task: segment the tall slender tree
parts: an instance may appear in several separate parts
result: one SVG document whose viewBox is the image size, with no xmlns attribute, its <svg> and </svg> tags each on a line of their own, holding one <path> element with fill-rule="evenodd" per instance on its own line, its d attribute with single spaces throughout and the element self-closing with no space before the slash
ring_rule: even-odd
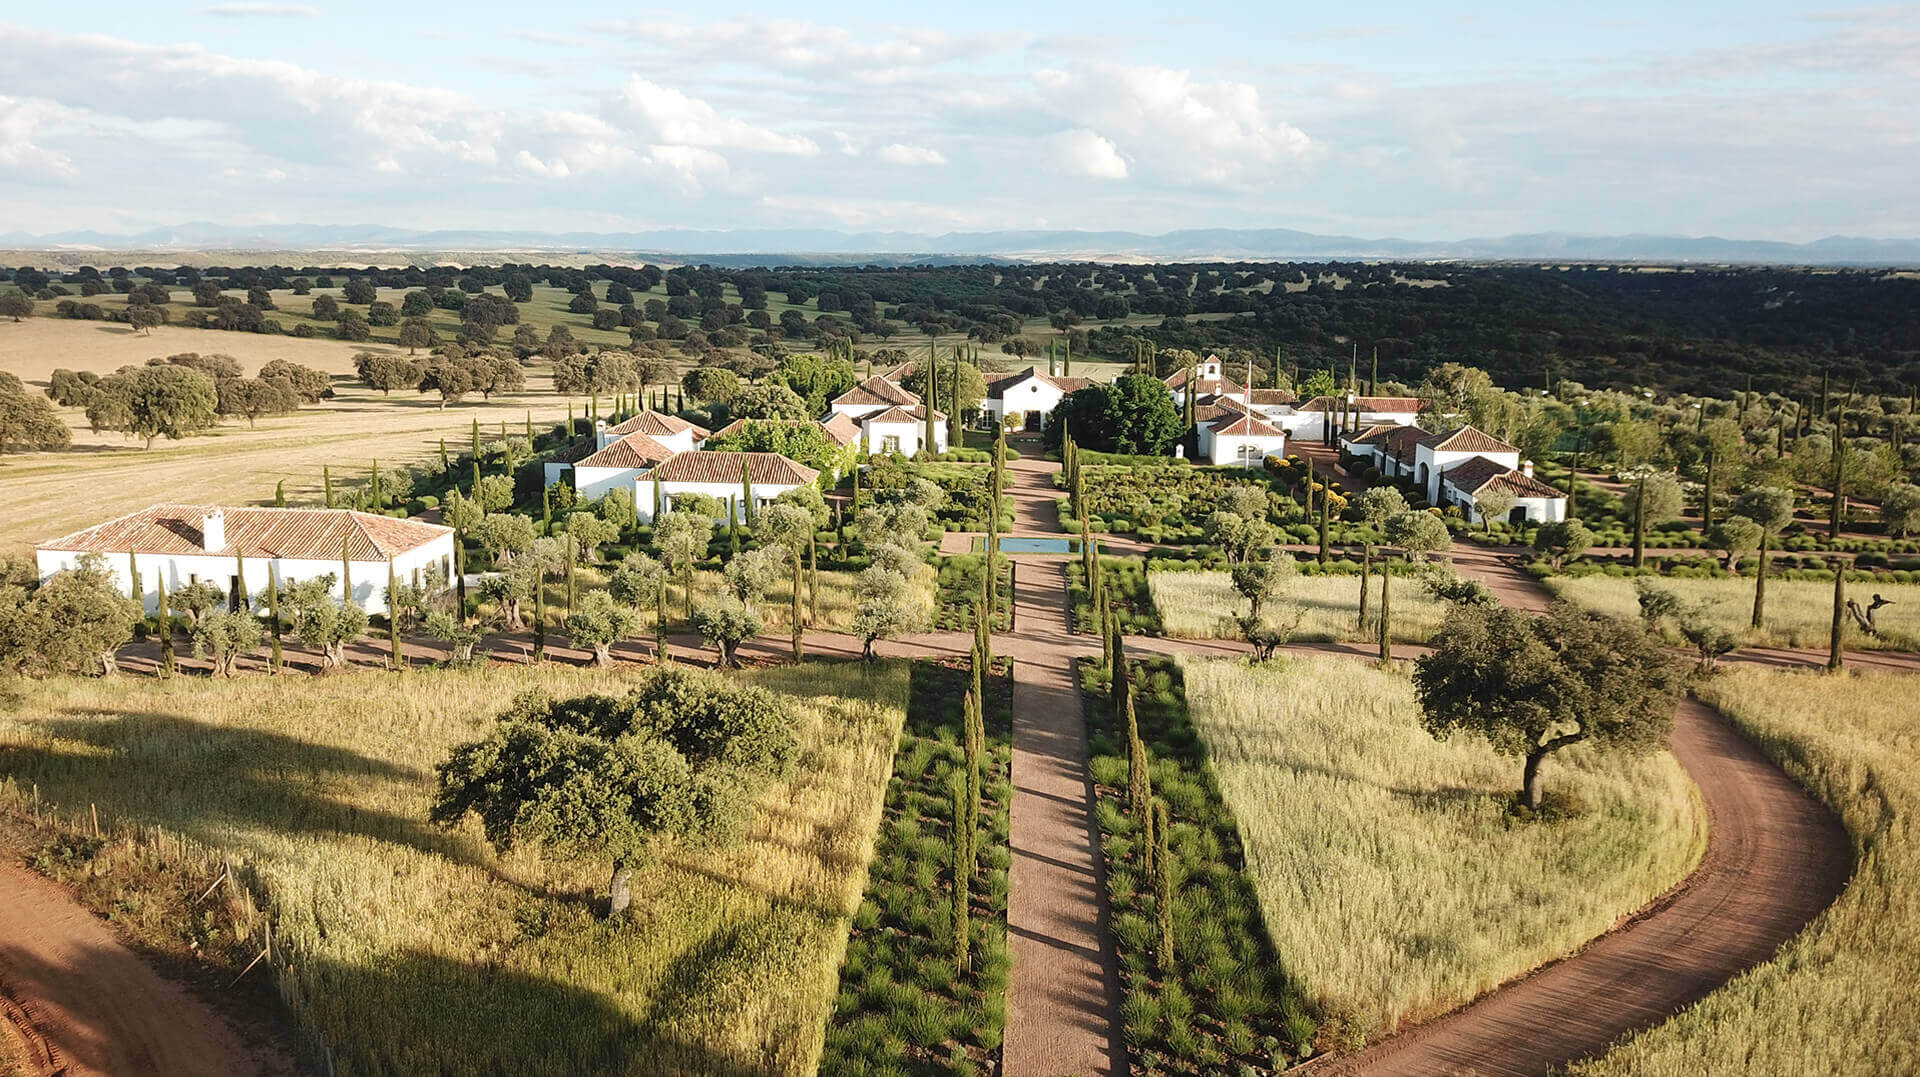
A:
<svg viewBox="0 0 1920 1077">
<path fill-rule="evenodd" d="M 158 628 L 162 672 L 166 675 L 172 675 L 176 669 L 173 636 L 174 623 L 166 588 L 165 568 L 157 573 Z"/>
<path fill-rule="evenodd" d="M 270 665 L 273 673 L 278 674 L 284 670 L 284 658 L 282 637 L 283 627 L 279 609 L 279 592 L 276 568 L 269 562 L 267 596 L 270 637 Z"/>
<path fill-rule="evenodd" d="M 1843 669 L 1844 659 L 1845 574 L 1846 560 L 1837 556 L 1834 560 L 1834 587 L 1830 634 L 1830 651 L 1826 668 L 1831 672 L 1838 672 Z"/>
</svg>

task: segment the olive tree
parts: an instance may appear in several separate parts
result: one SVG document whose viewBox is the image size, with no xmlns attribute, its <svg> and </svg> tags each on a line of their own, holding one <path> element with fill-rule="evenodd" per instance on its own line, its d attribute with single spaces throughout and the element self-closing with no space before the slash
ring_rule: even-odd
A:
<svg viewBox="0 0 1920 1077">
<path fill-rule="evenodd" d="M 1543 800 L 1542 766 L 1552 753 L 1584 741 L 1609 750 L 1641 752 L 1659 748 L 1671 728 L 1673 710 L 1686 682 L 1672 652 L 1658 638 L 1636 624 L 1560 604 L 1544 617 L 1479 605 L 1457 607 L 1447 618 L 1430 653 L 1416 660 L 1413 681 L 1427 731 L 1438 739 L 1461 735 L 1485 739 L 1498 753 L 1523 757 L 1521 799 L 1528 808 L 1539 809 Z"/>
<path fill-rule="evenodd" d="M 429 817 L 449 828 L 476 814 L 488 840 L 501 852 L 525 843 L 562 858 L 611 861 L 608 916 L 619 917 L 630 907 L 632 872 L 673 845 L 717 846 L 737 839 L 761 790 L 790 772 L 799 753 L 799 717 L 790 703 L 759 687 L 692 670 L 666 670 L 625 696 L 591 695 L 557 702 L 537 692 L 521 695 L 482 738 L 457 746 L 438 769 L 438 791 Z"/>
<path fill-rule="evenodd" d="M 1537 529 L 1532 544 L 1533 549 L 1545 555 L 1556 572 L 1560 570 L 1568 559 L 1576 559 L 1592 547 L 1595 537 L 1590 529 L 1579 520 L 1565 520 L 1546 523 Z"/>
<path fill-rule="evenodd" d="M 808 509 L 797 504 L 776 502 L 762 513 L 757 530 L 762 539 L 788 552 L 791 572 L 790 599 L 790 623 L 793 656 L 796 662 L 802 658 L 804 621 L 801 615 L 802 557 L 814 534 L 815 517 Z"/>
<path fill-rule="evenodd" d="M 264 638 L 259 620 L 249 612 L 219 611 L 200 619 L 193 628 L 192 641 L 193 652 L 196 658 L 210 659 L 214 672 L 223 677 L 231 678 L 240 656 L 258 647 Z"/>
<path fill-rule="evenodd" d="M 1385 535 L 1388 543 L 1403 549 L 1411 560 L 1422 562 L 1431 554 L 1450 546 L 1451 536 L 1444 521 L 1432 511 L 1405 511 L 1389 518 L 1385 525 Z"/>
<path fill-rule="evenodd" d="M 1771 486 L 1756 486 L 1738 494 L 1731 507 L 1732 513 L 1753 521 L 1760 529 L 1756 570 L 1754 600 L 1751 617 L 1751 628 L 1762 628 L 1764 619 L 1766 584 L 1770 563 L 1769 546 L 1793 520 L 1795 496 L 1791 489 Z"/>
<path fill-rule="evenodd" d="M 369 622 L 367 612 L 355 603 L 335 597 L 332 592 L 335 580 L 333 573 L 295 583 L 287 592 L 287 604 L 291 614 L 294 631 L 304 643 L 320 652 L 323 670 L 345 668 L 345 646 L 366 633 Z"/>
<path fill-rule="evenodd" d="M 759 634 L 763 626 L 762 620 L 754 610 L 733 593 L 726 593 L 701 605 L 693 614 L 693 626 L 703 639 L 716 648 L 719 668 L 730 668 L 737 665 L 737 648 L 739 644 Z"/>
<path fill-rule="evenodd" d="M 857 606 L 850 630 L 863 641 L 863 659 L 870 660 L 874 657 L 874 645 L 878 640 L 892 637 L 911 629 L 914 623 L 913 610 L 909 603 L 907 579 L 898 572 L 876 564 L 862 571 L 855 581 Z"/>
<path fill-rule="evenodd" d="M 621 603 L 606 590 L 592 590 L 568 615 L 566 625 L 572 645 L 578 648 L 591 649 L 597 666 L 606 667 L 612 664 L 611 648 L 618 642 L 638 635 L 641 625 L 640 615 L 633 609 Z"/>
</svg>

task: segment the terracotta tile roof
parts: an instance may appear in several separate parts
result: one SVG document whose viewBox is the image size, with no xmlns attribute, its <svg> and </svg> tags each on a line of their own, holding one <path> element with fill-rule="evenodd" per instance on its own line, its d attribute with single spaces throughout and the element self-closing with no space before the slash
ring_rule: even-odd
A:
<svg viewBox="0 0 1920 1077">
<path fill-rule="evenodd" d="M 551 463 L 572 464 L 591 455 L 596 451 L 596 439 L 590 436 L 581 439 L 560 452 L 550 455 L 545 459 Z"/>
<path fill-rule="evenodd" d="M 345 552 L 353 560 L 382 560 L 415 549 L 451 532 L 444 526 L 341 509 L 228 507 L 171 503 L 159 505 L 36 545 L 43 550 L 109 553 L 196 554 L 336 561 Z M 216 552 L 204 549 L 202 519 L 217 508 L 224 514 L 227 544 Z"/>
<path fill-rule="evenodd" d="M 859 439 L 860 433 L 859 424 L 843 413 L 833 413 L 826 418 L 818 421 L 819 425 L 835 443 L 844 447 Z"/>
<path fill-rule="evenodd" d="M 631 433 L 574 463 L 576 467 L 609 468 L 650 468 L 672 457 L 677 451 L 642 433 Z"/>
<path fill-rule="evenodd" d="M 918 369 L 915 361 L 907 361 L 882 372 L 877 376 L 889 382 L 899 383 L 911 376 Z"/>
<path fill-rule="evenodd" d="M 1414 457 L 1416 446 L 1430 434 L 1416 425 L 1399 426 L 1388 433 L 1384 442 L 1387 452 L 1394 458 L 1404 463 L 1411 463 Z"/>
<path fill-rule="evenodd" d="M 1285 390 L 1279 389 L 1252 389 L 1251 394 L 1251 402 L 1255 405 L 1274 406 L 1289 405 L 1297 402 L 1295 395 Z"/>
<path fill-rule="evenodd" d="M 797 485 L 813 481 L 818 475 L 817 471 L 776 453 L 755 452 L 698 451 L 677 454 L 652 471 L 663 482 L 687 482 L 721 484 L 741 483 L 744 466 L 754 483 L 769 485 Z"/>
<path fill-rule="evenodd" d="M 870 377 L 833 400 L 831 404 L 872 405 L 911 405 L 920 403 L 918 396 L 880 377 Z"/>
<path fill-rule="evenodd" d="M 986 378 L 987 396 L 992 399 L 1003 399 L 1006 391 L 1027 380 L 1035 380 L 1053 387 L 1064 394 L 1087 388 L 1097 384 L 1096 379 L 1085 377 L 1071 377 L 1047 374 L 1034 365 L 1019 372 L 991 375 Z"/>
<path fill-rule="evenodd" d="M 1198 391 L 1202 393 L 1242 393 L 1242 387 L 1232 380 L 1222 375 L 1198 375 L 1194 380 Z M 1187 385 L 1188 371 L 1184 369 L 1177 371 L 1163 380 L 1169 389 L 1179 389 Z"/>
<path fill-rule="evenodd" d="M 1359 409 L 1364 412 L 1400 414 L 1417 414 L 1419 410 L 1419 399 L 1412 397 L 1359 396 L 1355 399 Z M 1320 411 L 1329 410 L 1338 411 L 1348 405 L 1343 395 L 1320 395 L 1296 406 L 1298 411 Z"/>
<path fill-rule="evenodd" d="M 641 412 L 608 429 L 609 434 L 624 435 L 638 433 L 656 437 L 673 435 L 689 430 L 693 431 L 696 439 L 704 440 L 709 435 L 706 430 L 677 416 L 648 410 Z"/>
<path fill-rule="evenodd" d="M 1278 437 L 1284 436 L 1282 431 L 1267 423 L 1248 415 L 1243 415 L 1229 423 L 1213 429 L 1212 434 L 1217 437 L 1222 435 L 1233 436 Z"/>
<path fill-rule="evenodd" d="M 1393 424 L 1371 424 L 1355 436 L 1345 439 L 1351 444 L 1363 444 L 1367 445 L 1384 444 L 1393 431 L 1401 428 Z"/>
<path fill-rule="evenodd" d="M 862 426 L 869 424 L 909 424 L 924 423 L 926 418 L 925 409 L 917 404 L 905 407 L 893 407 L 883 412 L 866 416 L 859 420 Z M 944 422 L 945 414 L 936 410 L 933 415 L 936 422 Z"/>
<path fill-rule="evenodd" d="M 1443 481 L 1459 490 L 1476 496 L 1488 489 L 1503 490 L 1517 497 L 1538 498 L 1564 498 L 1564 493 L 1534 478 L 1486 457 L 1475 457 L 1443 472 Z"/>
<path fill-rule="evenodd" d="M 1517 447 L 1478 430 L 1471 426 L 1463 426 L 1452 431 L 1427 435 L 1419 441 L 1421 445 L 1437 451 L 1481 453 L 1518 453 Z"/>
</svg>

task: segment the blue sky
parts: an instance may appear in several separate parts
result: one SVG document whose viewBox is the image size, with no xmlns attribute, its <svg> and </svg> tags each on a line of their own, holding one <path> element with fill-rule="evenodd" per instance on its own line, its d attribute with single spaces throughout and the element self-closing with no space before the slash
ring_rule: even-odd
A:
<svg viewBox="0 0 1920 1077">
<path fill-rule="evenodd" d="M 1768 3 L 1221 5 L 1187 17 L 1158 4 L 972 4 L 939 10 L 868 2 L 625 11 L 618 5 L 315 3 L 18 7 L 0 25 L 0 231 L 134 230 L 191 220 L 608 231 L 659 228 L 792 227 L 926 231 L 1056 228 L 1270 227 L 1434 239 L 1539 231 L 1681 233 L 1800 240 L 1835 234 L 1920 237 L 1920 8 Z"/>
</svg>

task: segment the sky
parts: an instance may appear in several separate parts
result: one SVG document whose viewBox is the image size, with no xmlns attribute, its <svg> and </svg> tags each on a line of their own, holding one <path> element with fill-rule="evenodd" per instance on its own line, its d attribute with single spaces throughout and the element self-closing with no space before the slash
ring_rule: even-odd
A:
<svg viewBox="0 0 1920 1077">
<path fill-rule="evenodd" d="M 816 3 L 625 10 L 623 4 L 226 2 L 15 6 L 0 17 L 0 232 L 137 231 L 195 220 L 245 226 L 297 223 L 598 232 L 782 227 L 925 232 L 1055 229 L 1295 228 L 1314 232 L 1436 240 L 1547 231 L 1703 235 L 1801 241 L 1832 235 L 1920 237 L 1920 8 L 1745 2 L 1217 4 L 1184 16 L 1165 3 Z"/>
</svg>

